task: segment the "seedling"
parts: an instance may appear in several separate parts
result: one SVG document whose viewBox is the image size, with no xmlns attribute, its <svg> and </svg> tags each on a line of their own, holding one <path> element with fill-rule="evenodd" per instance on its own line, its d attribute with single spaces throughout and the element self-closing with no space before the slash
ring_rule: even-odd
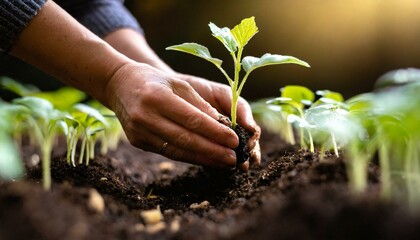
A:
<svg viewBox="0 0 420 240">
<path fill-rule="evenodd" d="M 418 149 L 420 141 L 420 129 L 417 127 L 420 120 L 420 112 L 418 107 L 420 103 L 418 96 L 420 89 L 420 76 L 419 72 L 413 75 L 413 70 L 410 69 L 406 71 L 400 70 L 398 75 L 395 75 L 396 88 L 389 88 L 385 91 L 378 92 L 373 94 L 371 107 L 369 114 L 375 118 L 374 130 L 370 130 L 375 141 L 381 168 L 382 196 L 385 198 L 393 197 L 406 202 L 414 210 L 420 210 L 420 192 L 418 191 L 420 184 L 420 153 Z M 404 76 L 402 81 L 397 76 Z M 404 82 L 403 86 L 398 83 Z"/>
<path fill-rule="evenodd" d="M 0 176 L 8 178 L 19 175 L 22 172 L 21 159 L 16 148 L 12 140 L 12 136 L 16 139 L 22 134 L 28 135 L 32 145 L 40 146 L 42 154 L 43 184 L 46 190 L 50 189 L 51 185 L 51 180 L 50 165 L 52 146 L 59 134 L 64 134 L 67 142 L 67 160 L 69 164 L 76 166 L 76 160 L 75 160 L 77 144 L 80 139 L 82 140 L 79 157 L 79 163 L 89 164 L 89 160 L 95 157 L 95 143 L 100 133 L 102 133 L 102 153 L 106 153 L 108 147 L 115 148 L 122 135 L 122 128 L 113 112 L 96 102 L 95 107 L 105 111 L 109 121 L 106 120 L 104 115 L 97 110 L 85 104 L 76 104 L 87 96 L 78 90 L 70 87 L 64 87 L 52 92 L 43 92 L 36 88 L 30 85 L 24 85 L 11 79 L 3 76 L 0 80 L 0 85 L 4 88 L 22 97 L 16 99 L 10 104 L 0 102 L 0 111 L 6 115 L 0 119 L 0 141 L 1 145 L 0 152 L 9 158 L 3 157 L 0 161 Z M 102 132 L 109 127 L 107 134 Z"/>
<path fill-rule="evenodd" d="M 89 160 L 94 158 L 95 154 L 95 146 L 97 134 L 105 129 L 107 125 L 106 121 L 103 115 L 95 109 L 87 105 L 79 103 L 74 106 L 74 110 L 72 113 L 72 115 L 77 122 L 78 122 L 81 129 L 81 134 L 83 134 L 79 158 L 79 164 L 83 164 L 83 157 L 85 160 L 85 164 L 89 166 Z M 77 145 L 74 142 L 73 146 Z M 77 141 L 77 137 L 75 140 Z"/>
<path fill-rule="evenodd" d="M 27 111 L 26 118 L 25 118 L 30 127 L 29 128 L 41 149 L 42 155 L 43 184 L 45 190 L 49 190 L 51 187 L 51 173 L 50 168 L 51 162 L 51 154 L 53 143 L 57 133 L 63 126 L 63 121 L 64 117 L 63 113 L 53 108 L 52 104 L 47 100 L 35 97 L 24 97 L 13 100 L 13 103 L 26 107 Z"/>
<path fill-rule="evenodd" d="M 232 96 L 231 101 L 231 124 L 233 129 L 235 129 L 237 124 L 237 103 L 243 87 L 251 72 L 258 68 L 269 65 L 289 63 L 309 67 L 309 64 L 295 57 L 266 53 L 259 58 L 251 56 L 242 57 L 244 48 L 252 37 L 258 32 L 254 17 L 250 17 L 243 20 L 232 29 L 226 27 L 220 28 L 213 23 L 208 23 L 213 36 L 221 41 L 232 57 L 234 65 L 234 75 L 232 79 L 222 67 L 222 60 L 212 57 L 207 47 L 196 43 L 185 43 L 168 47 L 165 49 L 179 51 L 191 54 L 204 59 L 212 63 L 220 70 L 227 80 L 231 89 Z M 245 75 L 241 79 L 240 75 L 241 67 L 245 71 Z"/>
<path fill-rule="evenodd" d="M 317 90 L 316 95 L 320 97 L 307 109 L 305 111 L 305 118 L 314 128 L 308 129 L 311 131 L 315 144 L 320 147 L 320 158 L 322 159 L 326 150 L 333 149 L 336 156 L 339 157 L 338 149 L 340 145 L 344 145 L 347 141 L 349 137 L 349 129 L 354 128 L 352 122 L 348 121 L 347 115 L 348 113 L 346 104 L 343 103 L 343 98 L 340 93 L 327 90 Z"/>
<path fill-rule="evenodd" d="M 115 150 L 118 146 L 119 142 L 122 140 L 127 140 L 121 124 L 113 111 L 107 108 L 97 101 L 95 100 L 89 102 L 88 105 L 99 111 L 104 117 L 106 121 L 106 128 L 102 131 L 98 133 L 98 138 L 101 142 L 101 146 L 100 153 L 103 155 L 107 154 L 108 150 Z"/>
<path fill-rule="evenodd" d="M 293 122 L 298 124 L 300 131 L 300 146 L 303 148 L 307 148 L 305 140 L 305 129 L 309 139 L 310 151 L 314 153 L 314 146 L 312 136 L 310 130 L 314 126 L 308 123 L 305 118 L 305 112 L 304 114 L 305 107 L 309 106 L 314 102 L 315 96 L 313 92 L 309 89 L 302 86 L 290 85 L 281 89 L 281 97 L 275 98 L 270 100 L 266 102 L 267 104 L 276 105 L 281 107 L 281 111 L 287 120 L 289 125 L 292 126 Z"/>
<path fill-rule="evenodd" d="M 282 106 L 271 104 L 267 104 L 267 101 L 271 101 L 268 99 L 262 99 L 257 101 L 250 104 L 254 118 L 262 125 L 270 131 L 278 134 L 288 143 L 292 145 L 296 144 L 295 139 L 294 130 L 292 125 L 287 119 L 288 113 L 284 112 Z"/>
</svg>

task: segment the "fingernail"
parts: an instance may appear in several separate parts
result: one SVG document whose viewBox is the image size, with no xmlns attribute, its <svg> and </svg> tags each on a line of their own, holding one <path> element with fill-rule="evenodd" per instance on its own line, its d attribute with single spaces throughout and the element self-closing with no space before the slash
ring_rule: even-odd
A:
<svg viewBox="0 0 420 240">
<path fill-rule="evenodd" d="M 256 127 L 256 123 L 253 118 L 249 117 L 247 117 L 246 122 L 248 126 L 252 128 L 252 132 L 253 132 L 257 131 Z"/>
<path fill-rule="evenodd" d="M 227 165 L 236 167 L 236 161 L 237 161 L 235 152 L 232 150 L 231 149 L 227 155 L 226 154 L 225 161 Z"/>
</svg>

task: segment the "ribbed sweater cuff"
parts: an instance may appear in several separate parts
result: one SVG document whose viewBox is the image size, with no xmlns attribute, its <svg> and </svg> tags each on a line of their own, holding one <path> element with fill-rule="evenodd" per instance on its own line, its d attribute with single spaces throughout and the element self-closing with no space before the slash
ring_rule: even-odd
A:
<svg viewBox="0 0 420 240">
<path fill-rule="evenodd" d="M 105 1 L 101 3 L 98 3 L 94 6 L 89 6 L 95 8 L 87 14 L 85 14 L 82 18 L 78 18 L 80 22 L 87 27 L 94 33 L 100 37 L 102 37 L 115 30 L 121 28 L 131 28 L 138 31 L 143 34 L 143 31 L 137 21 L 129 11 L 124 7 L 122 2 L 116 1 Z"/>
<path fill-rule="evenodd" d="M 46 0 L 0 0 L 0 51 L 9 51 L 20 34 L 30 21 L 38 12 L 42 7 L 45 4 Z"/>
</svg>

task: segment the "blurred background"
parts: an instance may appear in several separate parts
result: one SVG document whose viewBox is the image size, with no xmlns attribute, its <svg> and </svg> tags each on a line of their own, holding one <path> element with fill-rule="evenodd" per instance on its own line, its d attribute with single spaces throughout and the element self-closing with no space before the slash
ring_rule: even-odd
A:
<svg viewBox="0 0 420 240">
<path fill-rule="evenodd" d="M 187 54 L 171 51 L 166 51 L 164 47 L 185 42 L 196 42 L 207 46 L 213 56 L 224 60 L 223 65 L 228 72 L 232 69 L 231 58 L 221 43 L 212 36 L 207 25 L 210 21 L 221 27 L 233 27 L 246 17 L 255 16 L 259 31 L 245 48 L 244 55 L 260 56 L 265 53 L 274 53 L 294 56 L 306 61 L 311 65 L 310 69 L 293 65 L 268 66 L 257 70 L 250 75 L 242 95 L 249 100 L 267 97 L 277 96 L 281 87 L 290 84 L 297 84 L 306 86 L 313 90 L 327 89 L 340 92 L 347 98 L 359 93 L 373 90 L 374 81 L 385 72 L 399 68 L 420 67 L 420 5 L 418 0 L 258 0 L 213 0 L 126 0 L 126 4 L 142 25 L 149 43 L 161 57 L 177 71 L 193 74 L 217 81 L 226 83 L 224 77 L 211 63 Z"/>
<path fill-rule="evenodd" d="M 278 96 L 280 87 L 292 84 L 303 85 L 315 91 L 326 89 L 340 92 L 347 98 L 363 92 L 371 91 L 377 78 L 391 70 L 411 67 L 420 68 L 420 5 L 418 0 L 250 0 L 126 0 L 125 4 L 142 25 L 149 43 L 159 56 L 177 71 L 196 75 L 220 82 L 227 83 L 218 69 L 209 62 L 187 54 L 173 51 L 166 51 L 165 47 L 186 42 L 196 42 L 207 46 L 214 57 L 224 60 L 223 65 L 229 74 L 233 68 L 232 59 L 222 44 L 211 35 L 208 25 L 210 21 L 221 27 L 233 27 L 246 17 L 255 16 L 259 31 L 245 48 L 244 55 L 260 56 L 266 53 L 272 53 L 295 56 L 310 63 L 311 69 L 295 65 L 281 65 L 264 67 L 252 72 L 241 95 L 249 100 Z M 22 74 L 29 76 L 29 82 L 40 82 L 47 86 L 45 90 L 53 89 L 61 85 L 57 80 L 40 74 L 39 70 L 25 68 L 25 70 L 15 69 L 11 77 L 19 79 Z M 2 71 L 13 69 L 14 63 L 0 54 L 0 75 L 4 75 Z"/>
</svg>

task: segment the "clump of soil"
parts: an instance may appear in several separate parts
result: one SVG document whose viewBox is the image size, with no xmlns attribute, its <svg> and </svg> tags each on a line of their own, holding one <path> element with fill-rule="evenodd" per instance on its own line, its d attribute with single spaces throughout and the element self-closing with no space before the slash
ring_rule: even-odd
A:
<svg viewBox="0 0 420 240">
<path fill-rule="evenodd" d="M 249 160 L 251 156 L 250 151 L 247 144 L 249 140 L 254 134 L 254 133 L 248 131 L 243 127 L 241 125 L 237 124 L 235 128 L 233 129 L 237 135 L 239 139 L 239 144 L 237 145 L 239 146 L 234 149 L 236 154 L 237 162 L 237 166 L 238 166 L 245 162 Z M 230 128 L 232 128 L 232 123 L 231 121 L 228 117 L 221 115 L 219 117 L 219 122 L 229 127 Z"/>
<path fill-rule="evenodd" d="M 56 152 L 52 164 L 53 185 L 51 191 L 46 192 L 42 189 L 40 164 L 34 164 L 34 151 L 27 148 L 25 153 L 28 171 L 24 179 L 14 182 L 0 182 L 0 239 L 190 239 L 266 239 L 270 238 L 283 239 L 394 239 L 417 239 L 420 233 L 420 219 L 418 215 L 409 212 L 405 207 L 393 202 L 383 202 L 378 197 L 378 166 L 374 164 L 369 165 L 369 188 L 366 194 L 355 196 L 348 189 L 344 160 L 328 153 L 322 160 L 316 155 L 286 144 L 277 136 L 264 131 L 261 138 L 262 163 L 248 172 L 229 174 L 183 163 L 174 162 L 158 155 L 142 151 L 124 143 L 116 151 L 104 156 L 97 156 L 89 166 L 80 165 L 74 168 L 66 164 L 64 152 Z M 153 225 L 142 219 L 142 211 L 159 208 L 163 218 Z M 105 209 L 93 211 L 89 203 L 92 193 L 95 188 L 105 202 Z"/>
</svg>

